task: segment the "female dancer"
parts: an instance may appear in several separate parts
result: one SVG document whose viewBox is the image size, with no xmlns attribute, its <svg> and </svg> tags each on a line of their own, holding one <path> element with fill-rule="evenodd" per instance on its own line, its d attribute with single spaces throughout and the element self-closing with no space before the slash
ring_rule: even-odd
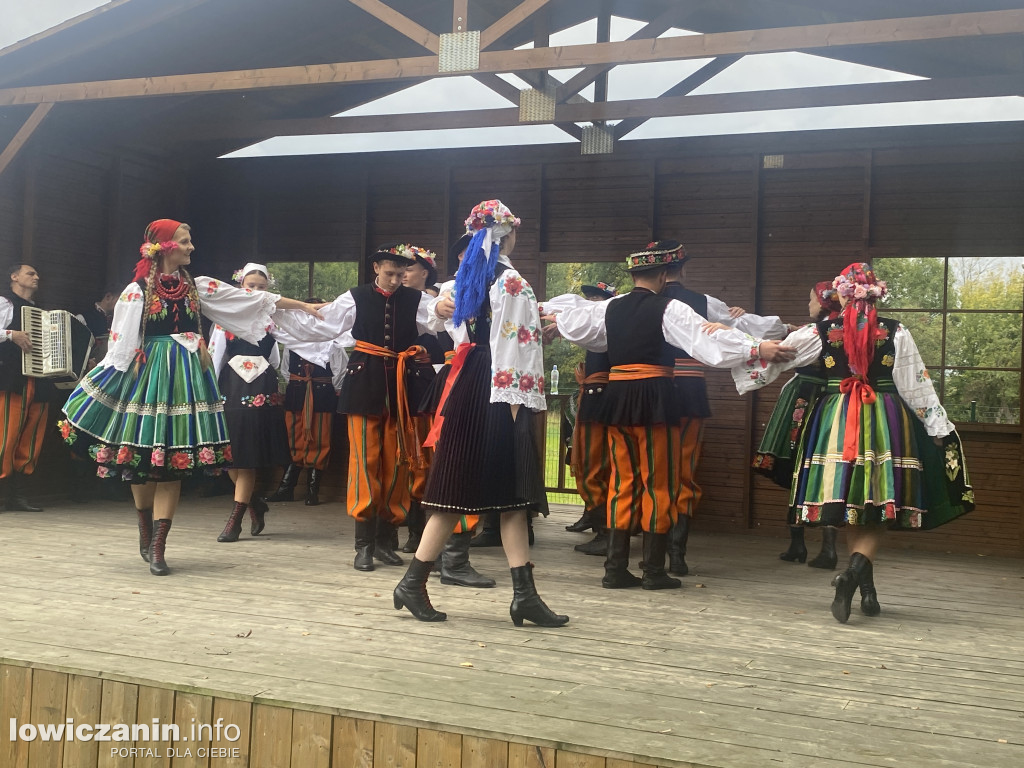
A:
<svg viewBox="0 0 1024 768">
<path fill-rule="evenodd" d="M 820 361 L 808 366 L 798 368 L 794 377 L 783 387 L 768 422 L 753 463 L 754 470 L 786 489 L 793 488 L 794 456 L 804 434 L 805 418 L 810 413 L 824 389 L 825 379 Z M 837 293 L 830 280 L 816 283 L 810 294 L 808 309 L 810 317 L 815 323 L 838 318 L 841 309 Z M 779 555 L 780 560 L 805 562 L 808 558 L 804 538 L 804 527 L 793 522 L 796 510 L 790 505 L 789 527 L 791 539 L 789 549 Z M 821 552 L 807 565 L 831 570 L 835 568 L 838 559 L 835 548 L 837 529 L 833 526 L 823 526 Z"/>
<path fill-rule="evenodd" d="M 543 497 L 543 487 L 535 487 L 537 478 L 535 448 L 529 423 L 533 411 L 546 409 L 539 315 L 534 291 L 509 262 L 519 220 L 497 199 L 476 205 L 466 223 L 472 237 L 455 280 L 454 297 L 444 292 L 432 303 L 438 329 L 451 317 L 457 351 L 429 441 L 434 443 L 435 453 L 422 504 L 430 515 L 409 569 L 394 591 L 395 609 L 406 607 L 420 621 L 444 621 L 448 616 L 432 607 L 426 588 L 428 573 L 462 515 L 499 511 L 502 544 L 511 570 L 514 592 L 509 614 L 517 627 L 527 620 L 542 626 L 558 627 L 567 623 L 570 617 L 553 613 L 536 593 L 529 556 L 527 514 Z"/>
<path fill-rule="evenodd" d="M 288 437 L 282 405 L 283 399 L 278 390 L 277 368 L 280 364 L 280 354 L 274 336 L 268 333 L 256 345 L 216 325 L 211 333 L 210 348 L 224 404 L 224 415 L 230 439 L 232 458 L 229 474 L 235 485 L 234 504 L 218 542 L 236 542 L 241 532 L 242 520 L 248 508 L 251 520 L 251 535 L 256 536 L 264 530 L 267 505 L 255 495 L 256 470 L 262 468 L 276 467 L 289 462 Z M 248 263 L 232 276 L 244 291 L 265 293 L 271 284 L 270 273 L 263 264 Z"/>
<path fill-rule="evenodd" d="M 164 555 L 166 540 L 179 499 L 181 479 L 198 472 L 217 472 L 232 461 L 220 396 L 201 330 L 200 312 L 253 344 L 263 338 L 275 307 L 298 309 L 316 315 L 314 307 L 272 294 L 245 291 L 207 277 L 194 280 L 186 269 L 195 248 L 188 224 L 163 218 L 148 225 L 134 280 L 123 291 L 114 312 L 107 355 L 74 389 L 63 409 L 67 418 L 57 425 L 71 448 L 96 463 L 99 477 L 119 477 L 131 483 L 138 516 L 140 554 L 148 563 L 153 576 L 169 574 Z"/>
<path fill-rule="evenodd" d="M 826 390 L 810 415 L 802 451 L 797 453 L 793 503 L 798 513 L 794 522 L 847 527 L 851 554 L 849 566 L 831 581 L 836 590 L 830 611 L 839 623 L 848 622 L 853 594 L 861 586 L 861 611 L 872 617 L 880 612 L 873 580 L 873 563 L 885 529 L 931 529 L 973 509 L 973 493 L 968 480 L 961 444 L 938 399 L 910 332 L 897 321 L 877 316 L 876 302 L 886 294 L 886 284 L 877 280 L 869 264 L 853 263 L 833 281 L 843 307 L 842 316 L 799 329 L 787 337 L 786 344 L 798 349 L 795 359 L 783 364 L 750 364 L 733 370 L 739 392 L 755 390 L 776 379 L 782 371 L 822 361 L 827 379 Z"/>
</svg>

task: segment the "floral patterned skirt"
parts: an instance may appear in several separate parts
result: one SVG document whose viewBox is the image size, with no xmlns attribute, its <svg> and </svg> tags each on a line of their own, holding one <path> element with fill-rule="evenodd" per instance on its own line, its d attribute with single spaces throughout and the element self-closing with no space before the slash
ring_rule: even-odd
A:
<svg viewBox="0 0 1024 768">
<path fill-rule="evenodd" d="M 799 374 L 784 385 L 769 419 L 752 464 L 755 470 L 783 488 L 789 489 L 792 484 L 795 465 L 794 460 L 809 417 L 824 387 L 825 378 Z"/>
<path fill-rule="evenodd" d="M 279 393 L 277 376 L 272 366 L 251 382 L 246 382 L 229 366 L 225 366 L 221 373 L 219 383 L 224 400 L 224 413 L 231 444 L 232 459 L 231 466 L 237 469 L 256 469 L 288 465 L 291 460 L 288 433 L 285 421 L 283 406 L 284 397 Z"/>
<path fill-rule="evenodd" d="M 221 398 L 212 370 L 203 370 L 198 355 L 189 351 L 169 336 L 146 337 L 144 347 L 145 361 L 122 372 L 111 366 L 98 366 L 88 373 L 71 394 L 63 408 L 66 419 L 58 423 L 63 437 L 74 453 L 95 463 L 99 477 L 116 477 L 136 483 L 179 480 L 196 473 L 215 474 L 232 460 Z"/>
</svg>

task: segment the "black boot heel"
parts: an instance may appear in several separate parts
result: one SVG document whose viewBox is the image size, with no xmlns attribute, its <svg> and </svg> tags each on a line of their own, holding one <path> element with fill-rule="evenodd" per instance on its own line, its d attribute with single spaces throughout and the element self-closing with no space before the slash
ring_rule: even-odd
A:
<svg viewBox="0 0 1024 768">
<path fill-rule="evenodd" d="M 801 526 L 790 526 L 790 531 L 791 539 L 789 549 L 779 555 L 779 559 L 784 561 L 805 563 L 808 555 L 804 540 L 804 528 Z"/>
<path fill-rule="evenodd" d="M 524 620 L 543 627 L 562 627 L 570 621 L 569 616 L 557 614 L 550 610 L 537 593 L 533 577 L 533 563 L 515 567 L 510 569 L 512 577 L 514 593 L 513 600 L 510 606 L 510 616 L 514 625 L 518 627 L 522 627 Z"/>
<path fill-rule="evenodd" d="M 235 502 L 232 512 L 228 516 L 224 529 L 217 538 L 217 541 L 222 543 L 229 542 L 236 542 L 240 536 L 242 525 L 242 520 L 244 516 L 248 505 L 244 502 Z"/>
<path fill-rule="evenodd" d="M 250 531 L 252 536 L 258 536 L 265 528 L 265 515 L 269 510 L 267 504 L 260 498 L 254 496 L 251 501 L 248 509 L 250 517 L 251 527 Z"/>
<path fill-rule="evenodd" d="M 856 591 L 865 568 L 870 566 L 870 562 L 863 554 L 854 552 L 851 556 L 849 565 L 844 571 L 833 578 L 831 584 L 837 589 L 831 607 L 832 615 L 841 623 L 847 623 L 851 612 L 851 605 L 853 596 Z"/>
</svg>

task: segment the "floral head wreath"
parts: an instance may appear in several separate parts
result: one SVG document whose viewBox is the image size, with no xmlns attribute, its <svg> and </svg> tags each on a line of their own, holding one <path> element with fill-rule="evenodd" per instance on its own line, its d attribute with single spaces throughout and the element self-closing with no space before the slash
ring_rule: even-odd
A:
<svg viewBox="0 0 1024 768">
<path fill-rule="evenodd" d="M 677 264 L 683 264 L 688 260 L 688 256 L 682 244 L 676 241 L 668 240 L 650 242 L 647 247 L 626 257 L 626 270 L 632 273 Z"/>
<path fill-rule="evenodd" d="M 173 240 L 174 235 L 182 223 L 172 219 L 159 219 L 148 223 L 144 236 L 145 240 L 139 248 L 140 258 L 136 265 L 135 274 L 135 280 L 141 280 L 150 274 L 153 264 L 162 253 L 172 250 L 178 244 Z"/>
<path fill-rule="evenodd" d="M 408 244 L 398 244 L 383 252 L 411 260 L 421 259 L 428 263 L 432 268 L 436 268 L 436 253 L 427 249 Z"/>
<path fill-rule="evenodd" d="M 521 219 L 517 217 L 499 200 L 494 199 L 482 202 L 473 208 L 470 215 L 465 222 L 467 233 L 471 234 L 485 228 L 492 229 L 493 237 L 498 238 L 503 237 L 521 224 Z"/>
<path fill-rule="evenodd" d="M 885 297 L 888 293 L 886 282 L 877 280 L 871 266 L 865 263 L 856 263 L 849 266 L 833 280 L 832 285 L 836 290 L 838 296 L 857 301 L 863 300 L 873 303 Z"/>
<path fill-rule="evenodd" d="M 245 266 L 235 271 L 232 275 L 232 280 L 240 285 L 245 277 L 249 274 L 256 272 L 265 276 L 268 284 L 268 288 L 272 289 L 276 288 L 277 284 L 276 280 L 265 265 L 254 263 L 247 263 Z"/>
</svg>

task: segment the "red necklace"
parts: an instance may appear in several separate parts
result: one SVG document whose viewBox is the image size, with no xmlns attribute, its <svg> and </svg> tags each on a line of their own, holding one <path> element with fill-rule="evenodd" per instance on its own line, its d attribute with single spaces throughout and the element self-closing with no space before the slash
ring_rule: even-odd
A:
<svg viewBox="0 0 1024 768">
<path fill-rule="evenodd" d="M 166 287 L 163 283 L 162 276 L 155 277 L 155 291 L 160 297 L 170 301 L 177 301 L 183 299 L 188 293 L 190 286 L 184 279 L 178 278 L 175 286 L 171 287 Z"/>
</svg>

